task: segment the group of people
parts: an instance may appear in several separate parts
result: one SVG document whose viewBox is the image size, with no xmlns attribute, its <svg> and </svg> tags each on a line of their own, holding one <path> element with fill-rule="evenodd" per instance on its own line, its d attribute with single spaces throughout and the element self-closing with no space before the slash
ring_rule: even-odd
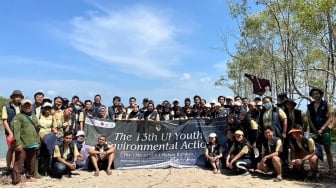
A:
<svg viewBox="0 0 336 188">
<path fill-rule="evenodd" d="M 209 141 L 205 150 L 205 154 L 208 164 L 214 169 L 214 173 L 220 173 L 221 166 L 220 162 L 224 163 L 225 168 L 247 175 L 257 172 L 262 173 L 272 172 L 277 175 L 274 181 L 282 181 L 283 169 L 291 170 L 296 174 L 300 174 L 304 177 L 314 178 L 319 176 L 318 165 L 318 161 L 323 159 L 323 147 L 324 149 L 329 167 L 329 172 L 332 173 L 333 167 L 333 160 L 330 149 L 331 143 L 331 139 L 330 132 L 333 127 L 335 114 L 332 105 L 322 100 L 324 94 L 322 90 L 317 88 L 312 88 L 309 93 L 313 100 L 308 106 L 306 114 L 299 109 L 295 109 L 296 103 L 294 100 L 288 98 L 286 94 L 282 93 L 278 95 L 278 103 L 274 105 L 271 97 L 264 97 L 255 101 L 256 110 L 253 105 L 249 105 L 247 110 L 236 106 L 237 113 L 229 113 L 227 120 L 228 125 L 226 131 L 227 141 L 222 145 L 217 142 L 217 137 L 216 133 L 209 134 Z M 305 162 L 310 168 L 308 171 L 304 169 Z M 309 129 L 310 135 L 306 130 Z"/>
<path fill-rule="evenodd" d="M 333 163 L 330 151 L 330 126 L 333 122 L 334 112 L 331 105 L 322 100 L 323 94 L 322 90 L 315 88 L 309 92 L 314 101 L 309 105 L 306 114 L 295 108 L 296 103 L 284 94 L 278 95 L 277 105 L 273 105 L 272 98 L 267 96 L 263 98 L 256 97 L 253 101 L 241 97 L 219 96 L 217 101 L 208 102 L 197 95 L 193 96 L 193 101 L 189 98 L 185 98 L 183 106 L 177 98 L 171 103 L 167 100 L 155 106 L 154 101 L 144 97 L 141 108 L 135 97 L 130 97 L 128 106 L 124 105 L 119 96 L 115 96 L 110 106 L 102 104 L 102 98 L 99 94 L 95 96 L 93 101 L 89 100 L 82 101 L 78 96 L 73 96 L 71 100 L 58 96 L 52 100 L 45 96 L 43 92 L 34 93 L 34 102 L 25 98 L 21 90 L 14 90 L 10 96 L 11 102 L 2 107 L 2 116 L 8 147 L 6 159 L 8 169 L 13 169 L 12 184 L 18 184 L 25 168 L 28 181 L 40 176 L 39 172 L 48 172 L 60 178 L 63 174 L 71 178 L 71 170 L 82 168 L 93 170 L 95 176 L 99 176 L 99 171 L 104 168 L 108 176 L 112 174 L 111 168 L 113 163 L 115 148 L 106 144 L 106 138 L 103 134 L 97 138 L 97 145 L 88 147 L 85 143 L 84 121 L 85 117 L 116 121 L 123 120 L 165 121 L 170 120 L 181 120 L 186 121 L 193 118 L 201 118 L 209 120 L 216 118 L 224 118 L 227 123 L 227 135 L 228 141 L 221 147 L 217 142 L 215 133 L 209 135 L 209 143 L 206 148 L 205 155 L 208 161 L 213 168 L 215 173 L 221 173 L 220 161 L 224 161 L 226 167 L 247 173 L 252 170 L 267 171 L 274 169 L 277 174 L 276 180 L 281 181 L 283 164 L 288 165 L 300 170 L 305 161 L 309 161 L 311 169 L 311 176 L 315 176 L 318 171 L 318 156 L 316 143 L 323 145 L 327 156 L 330 172 Z M 317 138 L 306 138 L 304 134 L 308 128 Z"/>
</svg>

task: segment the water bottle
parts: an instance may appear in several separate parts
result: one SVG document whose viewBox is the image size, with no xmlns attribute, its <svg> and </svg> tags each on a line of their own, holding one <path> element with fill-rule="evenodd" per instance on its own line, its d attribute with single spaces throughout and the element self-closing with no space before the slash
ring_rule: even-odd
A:
<svg viewBox="0 0 336 188">
<path fill-rule="evenodd" d="M 289 168 L 290 168 L 294 167 L 292 165 L 291 154 L 291 150 L 289 147 L 288 152 L 288 162 Z"/>
</svg>

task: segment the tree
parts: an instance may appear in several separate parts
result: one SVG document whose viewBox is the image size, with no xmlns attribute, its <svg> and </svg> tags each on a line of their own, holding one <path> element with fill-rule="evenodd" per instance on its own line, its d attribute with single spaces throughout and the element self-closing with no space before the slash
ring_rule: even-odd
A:
<svg viewBox="0 0 336 188">
<path fill-rule="evenodd" d="M 262 78 L 269 79 L 272 84 L 272 92 L 266 94 L 273 96 L 280 92 L 286 92 L 292 97 L 311 100 L 308 94 L 311 87 L 319 87 L 325 91 L 327 100 L 331 101 L 335 92 L 335 87 L 336 79 L 334 58 L 336 45 L 335 41 L 336 35 L 334 31 L 335 23 L 335 17 L 336 3 L 332 0 L 313 0 L 309 1 L 301 0 L 259 0 L 256 5 L 265 7 L 260 11 L 249 15 L 247 1 L 243 1 L 235 4 L 231 1 L 229 2 L 232 17 L 237 20 L 240 32 L 239 40 L 236 46 L 236 52 L 232 53 L 225 46 L 226 52 L 233 58 L 227 64 L 227 75 L 222 75 L 215 84 L 218 85 L 228 84 L 231 89 L 238 95 L 243 95 L 248 93 L 252 93 L 251 83 L 243 77 L 244 73 L 249 73 Z M 251 97 L 251 94 L 244 96 Z"/>
</svg>

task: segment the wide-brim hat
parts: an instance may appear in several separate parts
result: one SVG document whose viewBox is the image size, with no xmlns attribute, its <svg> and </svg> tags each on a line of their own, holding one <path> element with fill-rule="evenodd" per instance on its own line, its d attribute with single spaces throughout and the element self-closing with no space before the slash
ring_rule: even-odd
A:
<svg viewBox="0 0 336 188">
<path fill-rule="evenodd" d="M 298 132 L 302 133 L 303 131 L 301 129 L 295 128 L 293 128 L 287 133 L 290 134 Z"/>
<path fill-rule="evenodd" d="M 244 135 L 244 132 L 240 130 L 236 130 L 234 134 L 235 135 Z"/>
<path fill-rule="evenodd" d="M 312 98 L 312 94 L 314 91 L 318 91 L 322 97 L 324 93 L 321 89 L 317 88 L 312 88 L 309 93 L 309 97 L 310 95 Z"/>
<path fill-rule="evenodd" d="M 23 97 L 24 99 L 24 97 L 21 91 L 19 90 L 14 90 L 10 96 L 10 98 L 13 98 L 13 96 L 18 95 L 20 95 L 22 99 Z"/>
</svg>

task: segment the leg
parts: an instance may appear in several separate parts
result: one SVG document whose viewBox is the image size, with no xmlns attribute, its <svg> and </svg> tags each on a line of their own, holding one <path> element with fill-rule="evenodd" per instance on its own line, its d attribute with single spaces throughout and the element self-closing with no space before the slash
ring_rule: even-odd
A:
<svg viewBox="0 0 336 188">
<path fill-rule="evenodd" d="M 68 172 L 68 168 L 64 164 L 59 162 L 55 162 L 53 166 L 54 172 L 56 176 L 60 177 Z"/>
<path fill-rule="evenodd" d="M 216 165 L 214 161 L 210 161 L 210 163 L 213 169 L 214 173 L 217 173 L 217 169 Z"/>
<path fill-rule="evenodd" d="M 93 166 L 95 170 L 95 174 L 93 175 L 98 176 L 99 175 L 98 160 L 98 158 L 97 157 L 93 155 L 94 156 L 90 156 L 90 159 Z"/>
<path fill-rule="evenodd" d="M 309 159 L 310 167 L 310 168 L 313 173 L 313 174 L 317 174 L 316 173 L 318 170 L 318 159 L 317 155 L 315 155 Z"/>
<path fill-rule="evenodd" d="M 217 161 L 216 159 L 215 166 L 216 164 L 217 174 L 219 174 L 221 173 L 221 168 L 219 158 Z"/>
<path fill-rule="evenodd" d="M 35 170 L 36 164 L 36 152 L 35 148 L 31 148 L 33 149 L 25 149 L 26 153 L 26 158 L 25 162 L 27 170 L 27 175 L 26 175 L 28 179 L 34 177 Z"/>
<path fill-rule="evenodd" d="M 8 168 L 12 168 L 14 167 L 15 155 L 14 149 L 15 149 L 14 145 L 11 146 L 10 145 L 7 151 L 6 156 L 7 169 Z"/>
<path fill-rule="evenodd" d="M 26 151 L 24 150 L 20 150 L 22 151 L 15 151 L 15 159 L 13 171 L 12 178 L 12 184 L 16 185 L 16 184 L 20 183 L 21 176 L 25 159 L 26 157 Z"/>
<path fill-rule="evenodd" d="M 281 181 L 282 179 L 282 169 L 281 160 L 278 156 L 274 156 L 272 159 L 272 163 L 274 167 L 276 174 L 277 172 L 277 176 L 276 178 Z"/>
<path fill-rule="evenodd" d="M 112 164 L 114 160 L 114 150 L 112 154 L 111 152 L 108 156 L 108 163 L 107 170 L 107 174 L 110 175 L 112 174 L 111 169 Z"/>
<path fill-rule="evenodd" d="M 330 146 L 324 146 L 324 148 L 326 155 L 328 163 L 329 168 L 329 172 L 332 172 L 333 168 L 333 159 L 332 154 L 330 148 Z"/>
<path fill-rule="evenodd" d="M 257 165 L 257 169 L 263 172 L 268 172 L 268 169 L 265 163 L 259 162 Z"/>
</svg>

